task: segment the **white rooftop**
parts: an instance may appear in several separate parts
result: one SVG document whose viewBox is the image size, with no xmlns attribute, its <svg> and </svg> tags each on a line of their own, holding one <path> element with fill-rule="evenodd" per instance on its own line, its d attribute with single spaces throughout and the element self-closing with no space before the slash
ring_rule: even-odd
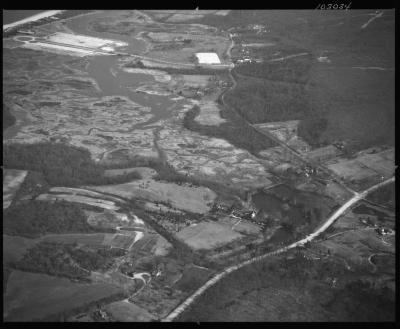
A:
<svg viewBox="0 0 400 329">
<path fill-rule="evenodd" d="M 196 53 L 196 57 L 197 57 L 200 64 L 219 64 L 221 63 L 219 58 L 217 54 L 215 53 Z"/>
</svg>

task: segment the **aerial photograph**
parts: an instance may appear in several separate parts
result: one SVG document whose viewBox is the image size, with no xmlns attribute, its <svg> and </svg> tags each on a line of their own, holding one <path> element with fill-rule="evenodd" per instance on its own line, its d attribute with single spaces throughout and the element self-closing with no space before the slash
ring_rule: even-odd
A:
<svg viewBox="0 0 400 329">
<path fill-rule="evenodd" d="M 314 9 L 194 9 L 58 10 L 3 10 L 3 163 L 3 322 L 392 322 L 396 320 L 395 215 L 395 9 L 353 9 L 350 3 L 320 4 Z"/>
</svg>

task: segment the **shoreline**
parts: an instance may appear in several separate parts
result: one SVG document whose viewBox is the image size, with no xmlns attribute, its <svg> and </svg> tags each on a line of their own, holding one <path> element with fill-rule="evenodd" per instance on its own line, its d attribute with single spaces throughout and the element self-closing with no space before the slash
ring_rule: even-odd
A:
<svg viewBox="0 0 400 329">
<path fill-rule="evenodd" d="M 3 25 L 3 31 L 12 28 L 31 22 L 39 20 L 45 18 L 53 16 L 60 13 L 64 11 L 65 10 L 48 10 L 28 17 L 18 21 L 8 24 Z"/>
</svg>

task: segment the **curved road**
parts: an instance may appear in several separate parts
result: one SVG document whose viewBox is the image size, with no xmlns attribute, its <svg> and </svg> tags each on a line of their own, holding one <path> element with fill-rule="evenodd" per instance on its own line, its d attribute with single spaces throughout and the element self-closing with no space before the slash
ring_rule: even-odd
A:
<svg viewBox="0 0 400 329">
<path fill-rule="evenodd" d="M 306 243 L 311 241 L 327 229 L 343 214 L 352 206 L 359 201 L 364 198 L 370 193 L 383 186 L 391 183 L 395 181 L 395 177 L 391 177 L 391 178 L 375 185 L 361 193 L 357 193 L 337 210 L 315 231 L 303 239 L 275 251 L 264 254 L 227 268 L 206 282 L 203 286 L 198 289 L 181 304 L 166 317 L 161 322 L 171 322 L 182 313 L 200 296 L 208 289 L 230 273 L 235 271 L 249 264 L 254 263 L 270 256 L 276 255 L 297 247 L 302 246 Z"/>
</svg>

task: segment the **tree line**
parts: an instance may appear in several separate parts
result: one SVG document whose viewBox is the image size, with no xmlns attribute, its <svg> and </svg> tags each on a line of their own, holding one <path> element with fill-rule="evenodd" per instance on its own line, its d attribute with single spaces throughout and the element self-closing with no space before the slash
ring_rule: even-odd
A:
<svg viewBox="0 0 400 329">
<path fill-rule="evenodd" d="M 61 143 L 47 142 L 40 142 L 42 143 L 30 144 L 11 143 L 3 145 L 3 163 L 5 168 L 17 169 L 34 171 L 42 173 L 47 183 L 53 186 L 78 186 L 87 184 L 94 185 L 116 184 L 132 180 L 141 178 L 137 172 L 128 173 L 120 176 L 112 177 L 104 177 L 105 168 L 101 165 L 97 164 L 91 157 L 90 152 L 86 149 Z"/>
<path fill-rule="evenodd" d="M 79 247 L 75 244 L 66 244 L 54 242 L 42 242 L 37 244 L 28 251 L 21 260 L 17 262 L 14 266 L 18 270 L 41 273 L 45 273 L 49 275 L 60 276 L 78 280 L 87 280 L 90 275 L 91 271 L 105 270 L 113 264 L 115 257 L 120 257 L 125 255 L 126 251 L 116 248 L 112 249 L 103 247 L 98 248 L 88 247 Z"/>
<path fill-rule="evenodd" d="M 275 142 L 269 139 L 265 136 L 244 123 L 242 119 L 238 118 L 234 113 L 229 113 L 233 110 L 223 109 L 220 115 L 229 120 L 229 123 L 223 123 L 218 127 L 202 125 L 195 121 L 195 117 L 199 115 L 200 109 L 197 104 L 193 108 L 186 112 L 183 121 L 183 126 L 187 129 L 198 132 L 203 135 L 225 139 L 237 147 L 248 150 L 251 154 L 256 154 L 261 151 L 271 147 L 276 146 Z"/>
<path fill-rule="evenodd" d="M 15 235 L 33 238 L 49 233 L 89 233 L 100 232 L 92 227 L 87 223 L 86 216 L 82 209 L 77 205 L 63 200 L 54 202 L 44 201 L 34 201 L 30 200 L 10 207 L 3 211 L 3 234 Z"/>
</svg>

